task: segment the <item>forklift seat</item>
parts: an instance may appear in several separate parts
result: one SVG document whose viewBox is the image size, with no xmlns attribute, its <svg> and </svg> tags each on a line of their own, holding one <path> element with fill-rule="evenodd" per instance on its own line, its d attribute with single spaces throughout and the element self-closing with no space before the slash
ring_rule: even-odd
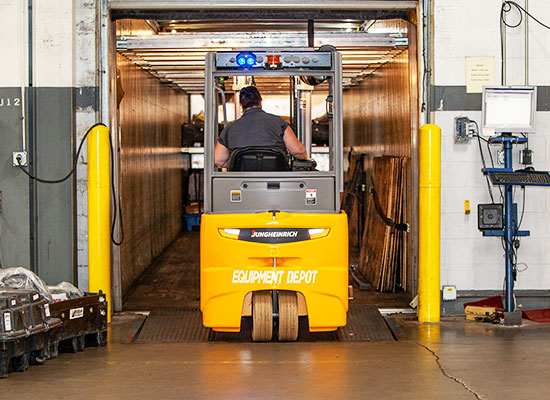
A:
<svg viewBox="0 0 550 400">
<path fill-rule="evenodd" d="M 263 147 L 248 147 L 237 150 L 232 154 L 228 170 L 231 171 L 289 171 L 290 169 L 288 156 L 283 151 L 275 149 Z"/>
</svg>

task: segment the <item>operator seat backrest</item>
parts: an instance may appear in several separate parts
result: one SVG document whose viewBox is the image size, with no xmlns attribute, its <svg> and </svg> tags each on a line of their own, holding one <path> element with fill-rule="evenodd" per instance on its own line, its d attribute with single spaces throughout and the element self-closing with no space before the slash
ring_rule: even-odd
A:
<svg viewBox="0 0 550 400">
<path fill-rule="evenodd" d="M 289 171 L 290 169 L 288 157 L 283 151 L 275 149 L 263 147 L 247 147 L 234 151 L 232 155 L 229 166 L 229 171 Z"/>
</svg>

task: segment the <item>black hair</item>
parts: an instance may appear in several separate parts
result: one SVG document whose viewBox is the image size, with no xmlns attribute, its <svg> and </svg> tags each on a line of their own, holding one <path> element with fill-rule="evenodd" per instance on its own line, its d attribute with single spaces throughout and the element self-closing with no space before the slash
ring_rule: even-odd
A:
<svg viewBox="0 0 550 400">
<path fill-rule="evenodd" d="M 257 88 L 253 86 L 248 86 L 241 89 L 239 99 L 243 109 L 245 109 L 256 106 L 260 106 L 262 99 L 261 95 Z"/>
</svg>

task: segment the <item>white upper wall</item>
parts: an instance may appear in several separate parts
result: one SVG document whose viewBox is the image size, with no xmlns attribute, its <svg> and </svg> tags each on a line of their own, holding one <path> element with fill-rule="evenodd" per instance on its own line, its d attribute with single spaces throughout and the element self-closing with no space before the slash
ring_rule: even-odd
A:
<svg viewBox="0 0 550 400">
<path fill-rule="evenodd" d="M 454 85 L 466 85 L 465 56 L 493 56 L 495 60 L 495 83 L 499 83 L 501 75 L 500 34 L 499 18 L 501 6 L 501 0 L 464 0 L 460 1 L 448 0 L 434 0 L 434 84 L 439 86 Z M 550 69 L 550 31 L 530 19 L 529 24 L 529 65 L 530 85 L 549 85 L 548 73 Z M 525 47 L 524 24 L 517 28 L 507 28 L 506 40 L 507 58 L 507 83 L 511 85 L 524 83 L 524 51 Z M 529 12 L 543 22 L 550 26 L 550 2 L 546 0 L 529 0 Z M 515 24 L 519 18 L 515 8 L 509 15 L 507 20 L 511 24 Z M 524 0 L 517 0 L 518 4 L 524 7 Z"/>
<path fill-rule="evenodd" d="M 33 1 L 34 29 L 33 39 L 34 57 L 34 87 L 73 87 L 73 39 L 74 35 L 73 18 L 73 0 L 39 0 Z"/>
<path fill-rule="evenodd" d="M 92 54 L 92 71 L 95 71 L 95 24 L 91 26 L 83 26 L 81 22 L 87 19 L 92 21 L 95 14 L 95 2 L 88 2 L 80 7 L 77 17 L 83 19 L 76 22 L 73 13 L 75 7 L 72 0 L 34 0 L 33 5 L 33 83 L 35 87 L 71 87 L 76 82 L 91 82 L 95 82 L 95 72 L 79 74 L 80 78 L 76 78 L 74 72 L 75 59 L 77 60 L 85 54 Z M 19 87 L 28 85 L 28 15 L 27 2 L 22 0 L 2 0 L 0 4 L 0 34 L 3 39 L 0 43 L 0 51 L 2 55 L 2 63 L 0 63 L 0 87 Z M 81 31 L 87 30 L 88 36 L 78 33 L 88 41 L 79 40 L 78 54 L 73 54 L 75 47 L 75 25 L 81 27 Z M 94 51 L 88 51 L 90 42 Z M 85 61 L 89 61 L 90 57 L 84 56 Z"/>
<path fill-rule="evenodd" d="M 75 32 L 74 33 L 74 45 L 75 51 L 73 64 L 74 72 L 74 77 L 73 82 L 75 87 L 97 86 L 98 80 L 96 62 L 96 2 L 87 0 L 74 0 L 74 13 L 73 20 Z"/>
<path fill-rule="evenodd" d="M 0 36 L 2 39 L 0 42 L 0 54 L 2 54 L 2 61 L 0 64 L 0 87 L 20 87 L 26 85 L 27 79 L 27 43 L 26 39 L 27 35 L 27 11 L 26 2 L 19 0 L 2 0 L 0 3 Z"/>
<path fill-rule="evenodd" d="M 453 136 L 453 121 L 455 116 L 466 116 L 480 123 L 481 111 L 436 111 L 434 122 L 442 128 L 442 199 L 441 232 L 441 285 L 456 285 L 459 290 L 502 290 L 505 270 L 503 252 L 499 238 L 482 237 L 477 228 L 477 204 L 491 202 L 485 180 L 481 172 L 482 164 L 477 141 L 471 140 L 466 144 L 455 144 Z M 467 56 L 493 56 L 495 61 L 495 84 L 500 84 L 500 39 L 499 30 L 500 0 L 461 0 L 434 0 L 434 84 L 438 86 L 466 86 L 465 60 Z M 519 269 L 528 269 L 519 273 L 515 288 L 522 289 L 550 289 L 550 188 L 539 188 L 527 187 L 526 193 L 525 215 L 521 228 L 531 230 L 531 236 L 522 239 L 518 254 Z M 530 85 L 550 86 L 550 31 L 530 19 L 529 23 Z M 517 28 L 507 28 L 507 85 L 524 85 L 524 25 Z M 534 152 L 534 168 L 541 170 L 550 170 L 550 112 L 536 112 L 537 132 L 529 136 L 530 147 Z M 550 25 L 550 2 L 546 0 L 529 0 L 529 12 L 543 22 Z M 518 188 L 514 198 L 521 214 L 523 192 Z M 515 146 L 513 153 L 514 159 L 514 168 L 519 168 L 518 153 L 522 146 Z M 469 200 L 471 204 L 471 214 L 464 214 L 464 200 Z M 493 191 L 496 202 L 500 202 L 500 194 L 496 186 Z M 509 23 L 517 22 L 517 13 L 509 16 Z M 494 158 L 500 146 L 491 146 L 491 151 Z M 487 158 L 487 147 L 482 145 Z M 519 4 L 523 6 L 524 0 L 518 0 Z"/>
</svg>

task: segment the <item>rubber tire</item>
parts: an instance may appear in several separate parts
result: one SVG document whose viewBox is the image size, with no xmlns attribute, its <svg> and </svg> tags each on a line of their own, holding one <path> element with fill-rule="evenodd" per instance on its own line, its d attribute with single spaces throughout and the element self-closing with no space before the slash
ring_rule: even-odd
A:
<svg viewBox="0 0 550 400">
<path fill-rule="evenodd" d="M 260 291 L 258 292 L 253 292 L 252 299 L 252 317 L 253 321 L 252 330 L 252 340 L 256 342 L 263 342 L 272 340 L 273 330 L 273 307 L 272 294 L 268 291 Z"/>
<path fill-rule="evenodd" d="M 71 353 L 77 353 L 78 349 L 78 338 L 76 337 L 72 337 L 66 341 L 66 352 Z"/>
<path fill-rule="evenodd" d="M 278 337 L 279 341 L 296 341 L 298 337 L 299 329 L 298 306 L 297 294 L 293 291 L 281 291 L 278 292 L 279 320 Z"/>
<path fill-rule="evenodd" d="M 50 358 L 48 353 L 49 353 L 47 348 L 43 348 L 39 350 L 37 350 L 32 352 L 30 358 L 30 364 L 33 365 L 42 365 L 44 364 L 46 360 Z"/>
<path fill-rule="evenodd" d="M 84 351 L 85 347 L 85 335 L 81 335 L 76 338 L 77 340 L 77 351 L 80 352 Z"/>
<path fill-rule="evenodd" d="M 10 366 L 10 359 L 6 352 L 0 352 L 0 378 L 7 378 L 9 374 Z"/>
<path fill-rule="evenodd" d="M 20 356 L 12 358 L 11 361 L 11 369 L 16 372 L 25 372 L 29 367 L 29 354 L 24 354 Z"/>
<path fill-rule="evenodd" d="M 103 331 L 98 331 L 91 334 L 86 335 L 85 341 L 87 346 L 97 347 L 104 346 L 106 345 L 108 341 L 107 336 L 107 331 L 105 330 Z"/>
</svg>

